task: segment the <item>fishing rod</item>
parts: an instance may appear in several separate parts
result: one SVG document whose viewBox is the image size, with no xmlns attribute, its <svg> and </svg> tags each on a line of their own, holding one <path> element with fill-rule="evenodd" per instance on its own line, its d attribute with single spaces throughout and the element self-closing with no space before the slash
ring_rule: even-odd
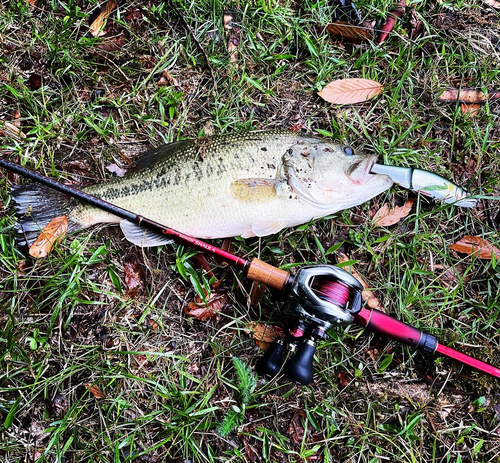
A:
<svg viewBox="0 0 500 463">
<path fill-rule="evenodd" d="M 14 163 L 0 159 L 0 167 L 52 188 L 62 193 L 136 224 L 151 231 L 171 238 L 175 241 L 229 263 L 242 272 L 247 278 L 283 292 L 290 297 L 284 313 L 288 333 L 287 337 L 274 342 L 257 364 L 257 368 L 261 373 L 273 376 L 283 369 L 289 378 L 307 386 L 313 379 L 313 359 L 318 341 L 326 338 L 328 329 L 338 326 L 358 325 L 379 334 L 398 341 L 429 354 L 436 353 L 446 356 L 492 376 L 500 378 L 500 369 L 441 344 L 435 337 L 378 310 L 362 307 L 362 293 L 363 287 L 359 281 L 349 273 L 341 268 L 329 265 L 305 266 L 294 275 L 255 258 L 248 260 L 237 256 L 205 242 L 187 235 L 79 190 L 63 184 Z M 285 346 L 289 348 L 294 354 L 283 367 L 282 359 Z"/>
</svg>

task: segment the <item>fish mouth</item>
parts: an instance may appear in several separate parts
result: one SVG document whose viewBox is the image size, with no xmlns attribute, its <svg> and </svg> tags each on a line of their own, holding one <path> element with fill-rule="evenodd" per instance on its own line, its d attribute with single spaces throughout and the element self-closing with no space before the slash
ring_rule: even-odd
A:
<svg viewBox="0 0 500 463">
<path fill-rule="evenodd" d="M 376 175 L 370 173 L 377 159 L 377 155 L 369 155 L 350 165 L 345 174 L 355 183 L 360 184 L 364 184 L 370 181 Z"/>
</svg>

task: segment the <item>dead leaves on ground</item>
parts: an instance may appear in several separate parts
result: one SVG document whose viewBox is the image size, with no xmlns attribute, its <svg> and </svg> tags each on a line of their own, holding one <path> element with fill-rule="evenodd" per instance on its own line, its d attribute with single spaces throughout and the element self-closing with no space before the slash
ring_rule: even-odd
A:
<svg viewBox="0 0 500 463">
<path fill-rule="evenodd" d="M 492 255 L 496 259 L 500 259 L 500 249 L 499 249 L 488 241 L 480 237 L 476 236 L 465 236 L 455 243 L 449 247 L 458 252 L 463 254 L 472 255 L 481 259 L 492 259 Z"/>
<path fill-rule="evenodd" d="M 198 295 L 195 301 L 189 303 L 184 309 L 185 314 L 201 321 L 207 320 L 220 312 L 226 303 L 229 295 L 225 292 L 221 292 L 213 291 L 206 302 L 202 300 Z"/>
<path fill-rule="evenodd" d="M 384 204 L 376 213 L 373 219 L 374 223 L 376 227 L 381 227 L 393 225 L 397 223 L 402 219 L 409 215 L 411 211 L 415 199 L 408 199 L 403 206 L 397 206 L 390 208 L 388 203 Z"/>
<path fill-rule="evenodd" d="M 380 94 L 384 89 L 383 85 L 373 80 L 360 78 L 351 78 L 347 79 L 342 79 L 331 82 L 318 93 L 319 96 L 330 103 L 342 105 L 358 103 L 364 102 Z"/>
<path fill-rule="evenodd" d="M 106 397 L 105 396 L 104 394 L 97 385 L 89 383 L 88 383 L 84 385 L 87 390 L 94 395 L 94 397 L 98 399 L 102 399 Z"/>
<path fill-rule="evenodd" d="M 489 6 L 496 9 L 500 9 L 500 1 L 494 0 L 484 0 L 484 4 L 485 3 Z"/>
<path fill-rule="evenodd" d="M 67 216 L 58 216 L 51 220 L 48 225 L 46 225 L 37 239 L 30 247 L 29 252 L 30 255 L 35 258 L 42 258 L 47 256 L 56 242 L 63 238 L 68 229 L 68 221 Z"/>
<path fill-rule="evenodd" d="M 479 113 L 481 105 L 488 101 L 492 101 L 500 99 L 500 91 L 482 92 L 484 91 L 471 88 L 449 88 L 442 93 L 437 99 L 438 101 L 443 102 L 454 103 L 459 102 L 463 114 L 467 114 L 471 117 L 475 117 Z"/>
<path fill-rule="evenodd" d="M 360 26 L 356 26 L 344 21 L 338 21 L 327 25 L 327 31 L 334 37 L 339 37 L 344 39 L 350 42 L 358 44 L 369 41 L 373 39 L 373 33 L 369 30 Z"/>
<path fill-rule="evenodd" d="M 248 326 L 247 332 L 251 332 L 252 336 L 256 343 L 258 347 L 266 351 L 270 344 L 281 338 L 285 338 L 285 334 L 283 329 L 277 326 L 264 324 L 263 323 L 252 322 Z"/>
<path fill-rule="evenodd" d="M 137 261 L 127 260 L 124 264 L 125 278 L 125 282 L 128 289 L 127 295 L 131 297 L 135 297 L 139 291 L 143 288 L 145 278 L 145 274 L 139 263 Z"/>
<path fill-rule="evenodd" d="M 114 0 L 109 0 L 102 9 L 100 13 L 96 19 L 92 23 L 89 30 L 92 35 L 95 37 L 105 36 L 106 32 L 104 31 L 104 27 L 109 16 L 113 12 L 117 5 Z"/>
<path fill-rule="evenodd" d="M 235 69 L 238 69 L 238 48 L 240 41 L 240 32 L 239 28 L 233 25 L 233 13 L 230 10 L 224 11 L 223 18 L 224 30 L 225 28 L 227 39 L 227 50 L 229 54 L 229 60 L 230 64 L 234 66 Z"/>
<path fill-rule="evenodd" d="M 445 102 L 454 102 L 458 101 L 462 103 L 476 103 L 480 104 L 485 102 L 489 98 L 483 91 L 469 88 L 465 88 L 459 89 L 455 88 L 451 88 L 446 90 L 438 97 L 438 101 Z M 496 93 L 500 93 L 500 92 L 493 92 Z"/>
</svg>

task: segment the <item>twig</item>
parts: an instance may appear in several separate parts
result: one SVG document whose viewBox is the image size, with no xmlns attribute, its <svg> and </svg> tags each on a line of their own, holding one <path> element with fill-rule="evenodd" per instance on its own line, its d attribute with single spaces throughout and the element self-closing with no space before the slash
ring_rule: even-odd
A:
<svg viewBox="0 0 500 463">
<path fill-rule="evenodd" d="M 95 50 L 93 50 L 93 53 L 103 58 L 113 65 L 122 75 L 127 81 L 130 81 L 130 79 L 118 65 L 111 59 L 104 55 L 100 53 Z"/>
<path fill-rule="evenodd" d="M 168 2 L 176 14 L 190 34 L 197 45 L 197 46 L 203 55 L 207 66 L 211 74 L 214 84 L 216 94 L 218 90 L 217 83 L 214 71 L 212 67 L 208 56 L 205 50 L 197 38 L 194 32 L 189 25 L 186 20 L 172 0 Z"/>
</svg>

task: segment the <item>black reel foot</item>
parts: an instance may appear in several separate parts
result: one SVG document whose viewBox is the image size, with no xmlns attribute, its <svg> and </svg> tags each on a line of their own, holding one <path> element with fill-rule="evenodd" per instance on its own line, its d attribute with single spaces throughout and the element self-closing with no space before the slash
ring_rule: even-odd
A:
<svg viewBox="0 0 500 463">
<path fill-rule="evenodd" d="M 285 374 L 291 379 L 303 385 L 307 385 L 311 383 L 313 379 L 313 359 L 316 349 L 316 345 L 314 339 L 305 339 L 299 343 L 296 351 L 294 355 L 287 363 L 284 370 Z"/>
<path fill-rule="evenodd" d="M 256 368 L 259 373 L 267 375 L 273 377 L 277 375 L 281 368 L 283 363 L 282 360 L 282 356 L 284 349 L 284 340 L 280 340 L 272 343 L 266 352 L 258 361 L 256 365 Z"/>
</svg>

